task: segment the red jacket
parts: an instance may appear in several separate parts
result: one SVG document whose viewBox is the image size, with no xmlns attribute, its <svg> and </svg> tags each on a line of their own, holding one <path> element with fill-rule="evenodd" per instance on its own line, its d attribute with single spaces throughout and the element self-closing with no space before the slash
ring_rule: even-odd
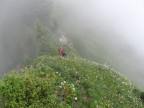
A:
<svg viewBox="0 0 144 108">
<path fill-rule="evenodd" d="M 63 48 L 59 47 L 61 48 L 58 48 L 58 54 L 61 55 L 62 55 L 63 50 L 64 52 Z"/>
</svg>

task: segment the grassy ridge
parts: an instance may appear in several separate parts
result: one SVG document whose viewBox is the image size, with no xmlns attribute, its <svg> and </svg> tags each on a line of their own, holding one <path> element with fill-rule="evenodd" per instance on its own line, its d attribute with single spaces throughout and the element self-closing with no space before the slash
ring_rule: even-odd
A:
<svg viewBox="0 0 144 108">
<path fill-rule="evenodd" d="M 50 31 L 48 32 L 42 27 L 40 23 L 36 23 L 36 43 L 37 55 L 38 57 L 33 60 L 29 59 L 26 59 L 25 65 L 22 69 L 18 68 L 10 73 L 6 75 L 1 79 L 0 84 L 0 104 L 1 108 L 143 108 L 142 98 L 144 101 L 144 92 L 142 96 L 139 90 L 132 85 L 126 78 L 114 70 L 109 68 L 108 66 L 99 64 L 95 62 L 89 61 L 81 58 L 76 51 L 67 44 L 62 44 L 59 42 L 58 35 L 54 32 Z M 68 55 L 69 56 L 65 58 L 57 56 L 57 49 L 61 45 L 65 50 Z"/>
<path fill-rule="evenodd" d="M 98 64 L 94 62 L 88 61 L 84 59 L 78 58 L 61 58 L 57 57 L 51 58 L 48 57 L 43 58 L 44 57 L 44 56 L 37 59 L 38 61 L 40 58 L 40 61 L 41 63 L 47 66 L 49 66 L 53 68 L 56 72 L 60 73 L 62 78 L 64 78 L 64 80 L 75 85 L 77 92 L 78 100 L 76 104 L 78 105 L 76 106 L 82 105 L 81 107 L 85 107 L 83 106 L 90 107 L 94 107 L 98 106 L 105 107 L 131 107 L 139 107 L 142 105 L 140 101 L 135 95 L 133 92 L 134 86 L 127 80 L 115 71 L 113 70 Z"/>
<path fill-rule="evenodd" d="M 137 97 L 135 92 L 133 92 L 134 88 L 135 88 L 128 80 L 123 77 L 117 72 L 113 70 L 108 67 L 77 57 L 71 57 L 63 58 L 55 56 L 51 57 L 52 56 L 43 55 L 45 56 L 41 56 L 34 60 L 33 65 L 24 68 L 20 70 L 14 71 L 10 74 L 6 75 L 0 82 L 0 95 L 2 100 L 1 107 L 3 104 L 3 108 L 40 108 L 38 107 L 45 108 L 101 108 L 139 108 L 143 107 L 141 100 Z"/>
</svg>

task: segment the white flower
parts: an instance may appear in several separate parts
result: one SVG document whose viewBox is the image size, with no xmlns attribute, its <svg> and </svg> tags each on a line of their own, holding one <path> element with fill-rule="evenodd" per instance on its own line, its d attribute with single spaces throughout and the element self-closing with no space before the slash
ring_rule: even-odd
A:
<svg viewBox="0 0 144 108">
<path fill-rule="evenodd" d="M 63 81 L 62 83 L 61 81 L 61 85 L 64 85 Z"/>
<path fill-rule="evenodd" d="M 73 91 L 75 91 L 75 88 L 73 88 Z"/>
<path fill-rule="evenodd" d="M 62 86 L 59 86 L 59 88 L 62 88 Z"/>
<path fill-rule="evenodd" d="M 74 87 L 73 83 L 72 85 L 71 83 L 72 87 Z"/>
<path fill-rule="evenodd" d="M 75 97 L 74 100 L 77 100 L 77 97 Z"/>
<path fill-rule="evenodd" d="M 65 85 L 66 83 L 66 81 L 64 81 L 60 83 L 62 84 L 60 85 Z"/>
</svg>

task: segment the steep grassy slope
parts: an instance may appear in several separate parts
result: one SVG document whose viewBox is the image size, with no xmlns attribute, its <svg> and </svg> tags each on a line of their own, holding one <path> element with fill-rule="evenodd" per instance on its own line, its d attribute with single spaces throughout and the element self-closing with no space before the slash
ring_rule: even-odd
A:
<svg viewBox="0 0 144 108">
<path fill-rule="evenodd" d="M 143 106 L 141 101 L 136 95 L 133 91 L 135 88 L 131 83 L 118 73 L 112 69 L 106 66 L 101 65 L 78 57 L 69 57 L 65 58 L 54 56 L 49 56 L 45 55 L 41 56 L 34 60 L 33 65 L 24 68 L 20 70 L 15 71 L 11 74 L 7 75 L 1 80 L 0 85 L 0 93 L 2 101 L 3 108 L 42 108 L 70 108 L 68 107 L 77 108 L 142 108 Z"/>
<path fill-rule="evenodd" d="M 28 59 L 26 64 L 21 69 L 18 67 L 10 73 L 6 75 L 1 79 L 0 84 L 0 104 L 1 108 L 130 108 L 128 107 L 135 108 L 142 108 L 143 106 L 141 99 L 144 99 L 144 95 L 140 95 L 140 91 L 132 85 L 129 81 L 114 70 L 109 68 L 108 66 L 99 64 L 95 62 L 89 61 L 81 58 L 73 47 L 73 45 L 69 39 L 67 39 L 65 33 L 59 28 L 55 29 L 57 30 L 48 29 L 42 26 L 40 22 L 35 23 L 35 39 L 36 57 L 32 62 Z M 57 48 L 61 46 L 66 50 L 68 56 L 65 58 L 59 57 L 57 53 Z"/>
<path fill-rule="evenodd" d="M 64 33 L 62 29 L 57 22 L 51 20 L 47 21 L 48 17 L 50 17 L 52 7 L 46 11 L 42 4 L 39 6 L 43 9 L 38 11 L 34 14 L 29 13 L 33 16 L 26 15 L 26 23 L 25 21 L 21 24 L 25 23 L 29 25 L 30 21 L 32 23 L 37 15 L 40 17 L 36 17 L 42 20 L 45 19 L 43 15 L 45 12 L 49 13 L 44 22 L 51 22 L 45 27 L 38 21 L 36 22 L 34 30 L 28 29 L 34 31 L 32 34 L 26 33 L 28 38 L 24 39 L 24 46 L 19 47 L 22 44 L 16 44 L 19 50 L 17 51 L 15 48 L 13 55 L 15 59 L 10 60 L 7 56 L 6 62 L 12 61 L 8 64 L 13 64 L 13 61 L 15 61 L 14 65 L 18 64 L 16 61 L 23 60 L 24 57 L 18 56 L 14 54 L 18 52 L 23 54 L 20 55 L 25 56 L 26 50 L 30 57 L 37 56 L 34 60 L 29 59 L 29 56 L 25 63 L 23 67 L 18 67 L 14 70 L 13 70 L 8 74 L 4 75 L 0 81 L 0 108 L 143 108 L 142 98 L 144 101 L 144 95 L 141 95 L 139 90 L 129 81 L 125 77 L 121 75 L 116 71 L 112 69 L 105 65 L 98 64 L 98 63 L 86 60 L 80 57 L 74 48 L 73 47 L 70 41 L 65 38 L 67 36 L 64 34 L 71 35 L 80 36 L 85 36 L 85 32 L 78 30 L 78 34 L 74 32 L 72 33 L 72 28 L 68 30 L 70 30 L 71 32 Z M 68 56 L 65 58 L 59 57 L 57 53 L 57 48 L 61 46 L 66 50 Z M 96 44 L 99 50 L 96 51 L 98 55 L 103 55 L 105 58 L 107 53 L 102 51 L 103 46 L 98 46 L 102 44 Z M 85 49 L 85 45 L 84 47 L 76 37 L 75 45 L 73 46 L 77 46 L 77 50 L 81 49 Z M 19 30 L 15 27 L 16 35 Z M 90 56 L 92 52 L 86 50 Z M 20 31 L 24 32 L 27 30 L 20 29 Z M 85 50 L 80 53 L 85 55 Z M 56 21 L 60 17 L 55 17 Z M 63 37 L 65 42 L 61 41 Z M 6 54 L 11 55 L 11 53 L 3 53 Z M 14 49 L 10 46 L 10 50 Z M 75 26 L 76 31 L 78 27 Z M 92 34 L 87 33 L 88 36 Z M 35 2 L 39 4 L 39 1 Z M 35 7 L 34 9 L 40 9 Z M 28 10 L 32 10 L 29 7 Z M 60 18 L 58 22 L 61 22 Z M 90 46 L 94 46 L 92 43 Z M 100 58 L 99 61 L 103 61 Z M 41 12 L 43 13 L 41 17 Z M 106 61 L 103 59 L 104 63 Z"/>
<path fill-rule="evenodd" d="M 63 30 L 67 34 L 74 44 L 74 46 L 77 50 L 81 57 L 91 60 L 95 61 L 102 64 L 107 63 L 122 73 L 126 74 L 131 81 L 132 81 L 142 88 L 144 87 L 143 79 L 144 73 L 143 75 L 144 68 L 143 66 L 144 64 L 142 59 L 134 47 L 129 44 L 128 39 L 127 41 L 124 35 L 115 30 L 119 28 L 114 27 L 114 28 L 110 25 L 113 23 L 106 23 L 108 19 L 99 19 L 100 16 L 104 16 L 98 15 L 101 13 L 100 10 L 94 11 L 90 4 L 92 3 L 88 2 L 86 2 L 87 0 L 78 1 L 70 0 L 69 1 L 65 0 L 56 0 L 54 8 L 55 9 L 53 13 L 55 17 L 54 17 L 58 22 Z M 95 18 L 93 17 L 98 16 Z"/>
</svg>

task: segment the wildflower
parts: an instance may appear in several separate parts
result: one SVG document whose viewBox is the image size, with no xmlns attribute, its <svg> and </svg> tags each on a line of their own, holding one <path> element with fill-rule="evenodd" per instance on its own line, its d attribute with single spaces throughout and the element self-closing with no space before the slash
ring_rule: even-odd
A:
<svg viewBox="0 0 144 108">
<path fill-rule="evenodd" d="M 75 97 L 74 100 L 77 100 L 77 97 Z"/>
<path fill-rule="evenodd" d="M 64 85 L 63 81 L 62 83 L 61 81 L 61 85 Z"/>
<path fill-rule="evenodd" d="M 59 86 L 59 88 L 62 88 L 62 86 Z"/>
<path fill-rule="evenodd" d="M 73 91 L 75 91 L 75 88 L 73 88 Z"/>
<path fill-rule="evenodd" d="M 74 87 L 73 83 L 72 85 L 71 83 L 72 87 Z"/>
</svg>

